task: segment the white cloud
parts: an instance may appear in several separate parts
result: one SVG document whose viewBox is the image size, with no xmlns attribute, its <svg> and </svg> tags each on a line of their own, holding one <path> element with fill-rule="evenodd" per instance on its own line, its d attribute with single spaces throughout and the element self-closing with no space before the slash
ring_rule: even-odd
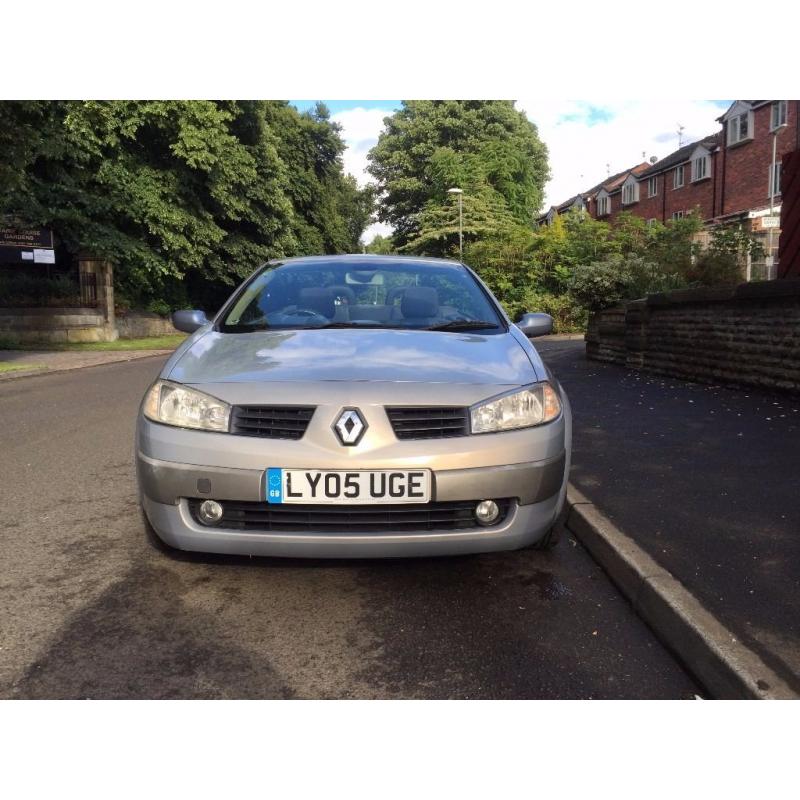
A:
<svg viewBox="0 0 800 800">
<path fill-rule="evenodd" d="M 391 109 L 367 109 L 359 107 L 333 114 L 331 119 L 342 126 L 342 136 L 347 146 L 343 158 L 345 172 L 353 175 L 362 187 L 372 180 L 366 171 L 368 151 L 377 143 L 379 135 L 383 128 L 383 119 L 393 113 Z M 362 236 L 362 242 L 369 243 L 377 235 L 389 236 L 393 228 L 383 223 L 376 222 L 366 228 Z"/>
<path fill-rule="evenodd" d="M 379 135 L 383 128 L 383 119 L 392 114 L 391 109 L 367 109 L 359 107 L 332 114 L 332 120 L 342 125 L 342 136 L 347 145 L 343 158 L 345 171 L 353 175 L 362 187 L 371 180 L 366 171 L 368 151 L 377 143 Z"/>
<path fill-rule="evenodd" d="M 663 158 L 678 147 L 678 125 L 684 125 L 683 144 L 699 139 L 720 129 L 716 119 L 725 110 L 723 105 L 707 100 L 625 101 L 598 102 L 539 100 L 520 100 L 517 105 L 539 129 L 539 134 L 548 147 L 552 178 L 546 187 L 545 208 L 557 204 L 603 180 L 608 170 L 613 174 L 655 156 Z"/>
</svg>

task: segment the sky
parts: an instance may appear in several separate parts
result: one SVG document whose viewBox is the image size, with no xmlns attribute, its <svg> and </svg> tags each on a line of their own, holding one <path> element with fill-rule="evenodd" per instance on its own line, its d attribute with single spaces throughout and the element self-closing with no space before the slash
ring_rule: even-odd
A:
<svg viewBox="0 0 800 800">
<path fill-rule="evenodd" d="M 621 171 L 653 156 L 662 159 L 678 147 L 678 128 L 683 125 L 682 144 L 698 140 L 720 128 L 716 119 L 731 105 L 729 100 L 632 100 L 628 101 L 534 100 L 519 99 L 515 104 L 538 128 L 540 138 L 547 144 L 552 177 L 546 186 L 543 210 L 601 182 L 607 175 Z M 368 150 L 376 143 L 383 126 L 383 119 L 401 105 L 399 100 L 326 101 L 333 119 L 340 124 L 347 149 L 344 155 L 344 167 L 363 185 L 370 180 L 366 170 Z M 363 239 L 368 242 L 378 233 L 388 234 L 392 231 L 386 226 L 376 223 L 368 228 Z M 315 101 L 290 101 L 301 110 L 311 107 Z"/>
</svg>

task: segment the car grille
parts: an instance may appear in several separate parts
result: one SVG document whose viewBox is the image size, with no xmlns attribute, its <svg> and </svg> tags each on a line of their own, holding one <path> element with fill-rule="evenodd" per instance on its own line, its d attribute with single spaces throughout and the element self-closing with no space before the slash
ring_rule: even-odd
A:
<svg viewBox="0 0 800 800">
<path fill-rule="evenodd" d="M 218 527 L 242 531 L 258 532 L 361 533 L 404 532 L 418 532 L 480 528 L 473 513 L 477 501 L 439 502 L 416 504 L 358 506 L 269 504 L 265 502 L 220 501 L 224 509 L 224 515 Z M 508 499 L 496 500 L 500 510 L 500 516 L 494 525 L 500 524 L 507 516 L 512 502 Z M 192 516 L 197 522 L 200 499 L 191 499 L 189 503 Z"/>
<path fill-rule="evenodd" d="M 315 406 L 234 406 L 231 415 L 230 432 L 234 434 L 267 438 L 288 439 L 300 439 L 304 434 L 315 410 Z"/>
<path fill-rule="evenodd" d="M 468 415 L 468 408 L 448 406 L 444 407 L 387 407 L 386 411 L 397 438 L 403 440 L 442 438 L 462 436 L 469 434 Z"/>
</svg>

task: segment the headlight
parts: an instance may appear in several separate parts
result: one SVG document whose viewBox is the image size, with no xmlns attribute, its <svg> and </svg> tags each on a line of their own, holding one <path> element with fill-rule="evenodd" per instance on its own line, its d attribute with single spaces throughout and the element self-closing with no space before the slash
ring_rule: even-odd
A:
<svg viewBox="0 0 800 800">
<path fill-rule="evenodd" d="M 229 427 L 230 407 L 227 403 L 192 388 L 159 379 L 149 390 L 143 406 L 143 412 L 146 417 L 157 422 L 180 427 L 204 430 L 227 432 Z"/>
<path fill-rule="evenodd" d="M 560 414 L 561 408 L 557 393 L 548 382 L 542 382 L 508 394 L 486 401 L 471 408 L 471 432 L 474 434 L 536 426 L 553 420 Z"/>
</svg>

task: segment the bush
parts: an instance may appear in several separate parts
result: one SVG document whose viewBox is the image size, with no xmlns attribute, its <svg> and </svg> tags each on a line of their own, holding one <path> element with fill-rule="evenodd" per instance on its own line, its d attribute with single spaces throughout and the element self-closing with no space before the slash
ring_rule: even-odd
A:
<svg viewBox="0 0 800 800">
<path fill-rule="evenodd" d="M 588 310 L 568 294 L 556 295 L 534 289 L 528 289 L 524 294 L 522 304 L 511 318 L 516 319 L 521 313 L 530 312 L 541 312 L 549 314 L 554 318 L 554 333 L 570 333 L 581 332 L 585 330 L 588 318 Z"/>
<path fill-rule="evenodd" d="M 16 307 L 40 307 L 79 306 L 81 302 L 79 284 L 72 275 L 62 274 L 49 277 L 43 274 L 34 274 L 20 271 L 0 270 L 0 305 Z"/>
<path fill-rule="evenodd" d="M 171 313 L 172 309 L 168 303 L 161 299 L 150 301 L 147 307 L 147 311 L 151 312 L 163 317 L 168 317 Z"/>
<path fill-rule="evenodd" d="M 718 286 L 735 285 L 743 280 L 742 271 L 739 260 L 735 255 L 713 249 L 709 249 L 700 254 L 692 265 L 687 268 L 686 276 L 689 282 L 694 285 L 711 286 Z"/>
</svg>

